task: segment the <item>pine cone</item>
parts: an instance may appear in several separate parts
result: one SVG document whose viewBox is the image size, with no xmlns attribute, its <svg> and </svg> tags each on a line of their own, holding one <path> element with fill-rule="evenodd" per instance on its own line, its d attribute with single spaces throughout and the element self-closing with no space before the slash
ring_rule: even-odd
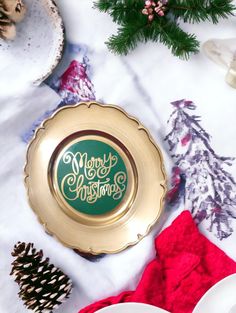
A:
<svg viewBox="0 0 236 313">
<path fill-rule="evenodd" d="M 16 35 L 16 31 L 15 24 L 8 19 L 8 18 L 0 14 L 0 38 L 7 40 L 12 40 L 14 39 Z"/>
<path fill-rule="evenodd" d="M 72 289 L 72 284 L 70 279 L 60 269 L 56 268 L 53 264 L 49 264 L 49 258 L 43 259 L 43 250 L 38 251 L 34 248 L 34 244 L 30 243 L 29 244 L 19 242 L 14 247 L 12 254 L 15 258 L 14 262 L 12 264 L 12 270 L 10 275 L 14 276 L 15 280 L 18 284 L 20 289 L 19 295 L 24 302 L 26 307 L 36 312 L 52 312 L 52 310 L 56 308 L 68 297 Z"/>
<path fill-rule="evenodd" d="M 22 21 L 25 16 L 26 12 L 26 7 L 22 1 L 23 0 L 0 0 L 0 12 L 1 12 L 7 16 L 10 20 L 16 23 L 18 23 Z"/>
</svg>

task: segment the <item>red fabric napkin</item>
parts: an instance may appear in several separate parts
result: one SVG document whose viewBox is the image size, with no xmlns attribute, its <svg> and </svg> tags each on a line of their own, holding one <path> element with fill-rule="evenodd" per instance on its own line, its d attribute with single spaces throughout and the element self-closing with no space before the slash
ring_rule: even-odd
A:
<svg viewBox="0 0 236 313">
<path fill-rule="evenodd" d="M 223 252 L 200 233 L 193 220 L 189 211 L 185 211 L 177 217 L 175 221 L 158 236 L 155 241 L 156 257 L 147 267 L 144 272 L 140 282 L 135 291 L 126 291 L 117 296 L 111 297 L 97 302 L 81 310 L 80 313 L 92 313 L 106 306 L 124 302 L 138 302 L 147 303 L 167 310 L 173 313 L 190 313 L 200 299 L 208 289 L 220 280 L 227 276 L 236 272 L 236 263 Z"/>
</svg>

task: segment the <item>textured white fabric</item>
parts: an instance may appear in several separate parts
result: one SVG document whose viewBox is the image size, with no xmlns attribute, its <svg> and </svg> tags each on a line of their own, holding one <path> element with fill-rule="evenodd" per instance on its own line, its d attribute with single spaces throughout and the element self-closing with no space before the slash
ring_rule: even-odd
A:
<svg viewBox="0 0 236 313">
<path fill-rule="evenodd" d="M 92 9 L 92 0 L 57 0 L 58 4 L 65 22 L 67 36 L 70 41 L 87 45 L 92 72 L 92 80 L 94 84 L 97 99 L 122 106 L 131 114 L 139 118 L 149 129 L 163 151 L 168 177 L 170 177 L 171 162 L 163 140 L 167 132 L 167 121 L 172 109 L 169 103 L 174 100 L 185 98 L 193 100 L 197 105 L 197 114 L 202 115 L 202 125 L 212 136 L 212 145 L 218 154 L 229 156 L 236 156 L 235 136 L 236 132 L 235 118 L 236 114 L 236 91 L 224 83 L 223 73 L 201 53 L 192 57 L 190 61 L 185 62 L 173 57 L 165 47 L 155 44 L 141 45 L 126 57 L 115 56 L 108 51 L 104 43 L 108 36 L 114 32 L 116 27 L 108 16 Z M 48 87 L 44 85 L 38 88 L 26 88 L 23 93 L 5 97 L 5 90 L 0 90 L 0 142 L 1 146 L 0 165 L 0 284 L 0 313 L 22 313 L 27 312 L 17 295 L 18 286 L 9 275 L 12 259 L 10 254 L 14 244 L 18 241 L 33 241 L 37 248 L 42 248 L 46 256 L 73 279 L 74 289 L 70 299 L 57 310 L 58 313 L 75 313 L 81 308 L 97 299 L 116 294 L 122 290 L 135 287 L 147 262 L 154 257 L 153 238 L 162 225 L 157 225 L 149 236 L 144 239 L 137 245 L 119 254 L 107 256 L 95 264 L 82 258 L 46 234 L 28 204 L 23 183 L 23 167 L 25 160 L 26 146 L 19 137 L 24 133 L 36 118 L 46 110 L 55 107 L 59 101 L 57 94 Z M 233 17 L 217 26 L 206 23 L 194 26 L 184 25 L 186 30 L 195 32 L 202 41 L 215 37 L 234 37 L 235 27 Z M 208 237 L 236 260 L 236 235 L 220 242 L 212 235 L 206 233 Z M 180 208 L 172 213 L 169 219 L 171 220 L 184 208 Z M 236 163 L 229 171 L 236 177 Z"/>
</svg>

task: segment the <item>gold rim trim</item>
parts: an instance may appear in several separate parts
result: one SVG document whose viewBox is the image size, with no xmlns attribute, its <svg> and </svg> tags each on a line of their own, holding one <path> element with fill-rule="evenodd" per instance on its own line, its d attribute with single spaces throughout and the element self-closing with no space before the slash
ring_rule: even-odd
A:
<svg viewBox="0 0 236 313">
<path fill-rule="evenodd" d="M 134 117 L 129 115 L 126 111 L 119 107 L 114 105 L 103 104 L 93 101 L 91 102 L 81 102 L 77 104 L 63 107 L 54 112 L 51 117 L 48 118 L 42 122 L 35 132 L 35 133 L 27 148 L 26 158 L 26 162 L 24 168 L 24 181 L 27 192 L 27 196 L 29 204 L 35 213 L 39 221 L 44 228 L 47 233 L 53 236 L 64 245 L 70 248 L 75 249 L 79 249 L 79 251 L 86 253 L 90 253 L 96 255 L 105 253 L 106 254 L 117 253 L 127 248 L 128 247 L 136 244 L 148 234 L 153 226 L 159 219 L 163 211 L 164 203 L 164 199 L 166 194 L 167 188 L 167 180 L 164 165 L 162 153 L 158 146 L 157 146 L 150 133 L 139 121 L 138 119 Z M 162 194 L 160 198 L 159 209 L 157 211 L 156 218 L 150 223 L 146 226 L 146 230 L 141 233 L 136 233 L 136 239 L 123 244 L 120 248 L 112 250 L 104 249 L 96 249 L 96 251 L 91 247 L 84 249 L 75 245 L 68 244 L 61 236 L 57 234 L 51 229 L 46 220 L 40 217 L 37 208 L 30 198 L 30 190 L 29 179 L 28 164 L 29 166 L 31 155 L 30 157 L 31 150 L 36 140 L 40 135 L 40 133 L 44 132 L 47 126 L 60 112 L 72 109 L 84 105 L 89 108 L 94 105 L 104 108 L 108 108 L 116 110 L 124 115 L 130 120 L 135 122 L 137 127 L 138 131 L 144 131 L 148 138 L 151 143 L 158 153 L 160 160 L 160 170 L 162 174 L 163 179 L 159 183 L 162 190 Z"/>
</svg>

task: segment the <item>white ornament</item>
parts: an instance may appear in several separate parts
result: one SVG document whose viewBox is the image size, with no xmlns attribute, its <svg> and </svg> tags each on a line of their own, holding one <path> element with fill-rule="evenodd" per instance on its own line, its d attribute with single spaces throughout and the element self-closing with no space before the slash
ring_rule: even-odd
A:
<svg viewBox="0 0 236 313">
<path fill-rule="evenodd" d="M 206 55 L 214 62 L 227 70 L 227 73 L 225 79 L 226 81 L 231 87 L 236 88 L 236 38 L 232 38 L 228 39 L 213 39 L 209 40 L 203 44 L 203 49 Z"/>
</svg>

